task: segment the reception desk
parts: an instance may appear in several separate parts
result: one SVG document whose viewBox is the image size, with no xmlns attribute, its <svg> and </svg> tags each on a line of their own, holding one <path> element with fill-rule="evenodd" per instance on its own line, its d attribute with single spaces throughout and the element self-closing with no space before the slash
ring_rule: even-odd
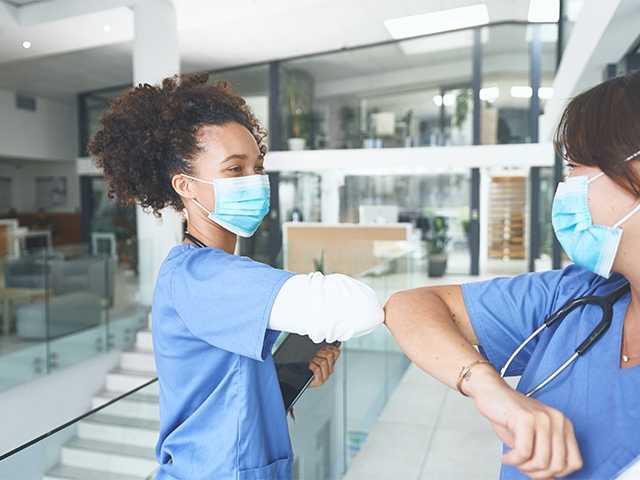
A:
<svg viewBox="0 0 640 480">
<path fill-rule="evenodd" d="M 283 227 L 284 257 L 284 269 L 297 273 L 304 273 L 321 270 L 325 273 L 342 273 L 354 276 L 363 274 L 376 268 L 390 258 L 404 253 L 407 245 L 412 238 L 413 228 L 411 224 L 357 224 L 285 223 Z"/>
</svg>

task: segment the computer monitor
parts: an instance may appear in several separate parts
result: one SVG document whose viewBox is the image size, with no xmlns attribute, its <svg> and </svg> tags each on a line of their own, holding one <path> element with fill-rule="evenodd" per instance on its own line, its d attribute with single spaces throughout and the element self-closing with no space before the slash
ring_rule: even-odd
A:
<svg viewBox="0 0 640 480">
<path fill-rule="evenodd" d="M 359 208 L 359 224 L 390 224 L 397 223 L 399 218 L 399 207 L 394 205 L 361 205 Z"/>
<path fill-rule="evenodd" d="M 21 248 L 22 252 L 27 254 L 51 249 L 52 243 L 51 236 L 51 232 L 47 230 L 41 231 L 31 231 L 23 233 L 21 244 Z"/>
</svg>

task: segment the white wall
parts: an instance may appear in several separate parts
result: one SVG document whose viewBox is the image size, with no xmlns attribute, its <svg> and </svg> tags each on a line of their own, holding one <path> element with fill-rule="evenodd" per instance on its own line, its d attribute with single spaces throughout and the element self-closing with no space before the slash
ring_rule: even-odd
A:
<svg viewBox="0 0 640 480">
<path fill-rule="evenodd" d="M 0 159 L 0 177 L 8 177 L 12 179 L 12 206 L 21 213 L 36 212 L 36 201 L 35 182 L 36 177 L 57 176 L 63 176 L 67 178 L 67 201 L 66 205 L 46 210 L 52 212 L 78 212 L 80 208 L 79 178 L 77 173 L 75 161 L 60 162 L 28 161 L 18 161 L 4 162 Z"/>
<path fill-rule="evenodd" d="M 40 97 L 36 99 L 37 107 L 35 112 L 15 109 L 15 92 L 7 90 L 0 89 L 0 157 L 22 158 L 46 160 L 71 160 L 76 158 L 78 150 L 78 128 L 76 103 L 57 101 Z"/>
</svg>

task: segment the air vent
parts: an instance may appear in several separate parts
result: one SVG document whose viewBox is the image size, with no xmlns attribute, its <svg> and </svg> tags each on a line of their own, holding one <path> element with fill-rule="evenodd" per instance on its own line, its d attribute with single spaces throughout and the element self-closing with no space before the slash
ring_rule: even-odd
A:
<svg viewBox="0 0 640 480">
<path fill-rule="evenodd" d="M 31 96 L 20 94 L 16 94 L 16 107 L 17 109 L 35 112 L 37 107 L 36 98 Z"/>
</svg>

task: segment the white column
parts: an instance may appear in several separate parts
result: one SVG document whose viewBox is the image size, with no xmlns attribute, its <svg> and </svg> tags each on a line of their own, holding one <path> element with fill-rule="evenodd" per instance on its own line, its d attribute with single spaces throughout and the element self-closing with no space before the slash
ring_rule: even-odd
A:
<svg viewBox="0 0 640 480">
<path fill-rule="evenodd" d="M 171 0 L 140 0 L 133 8 L 134 14 L 135 36 L 133 44 L 133 66 L 134 86 L 140 83 L 159 84 L 165 78 L 179 73 L 180 63 L 178 37 L 175 9 Z M 162 211 L 161 220 L 137 207 L 137 226 L 139 277 L 140 284 L 139 301 L 144 304 L 151 305 L 156 277 L 161 264 L 171 247 L 181 242 L 181 215 L 173 209 L 168 208 Z"/>
<path fill-rule="evenodd" d="M 340 200 L 339 189 L 344 183 L 344 174 L 332 171 L 328 171 L 323 173 L 322 172 L 321 187 L 321 215 L 322 223 L 334 224 L 339 223 L 340 209 Z"/>
</svg>

